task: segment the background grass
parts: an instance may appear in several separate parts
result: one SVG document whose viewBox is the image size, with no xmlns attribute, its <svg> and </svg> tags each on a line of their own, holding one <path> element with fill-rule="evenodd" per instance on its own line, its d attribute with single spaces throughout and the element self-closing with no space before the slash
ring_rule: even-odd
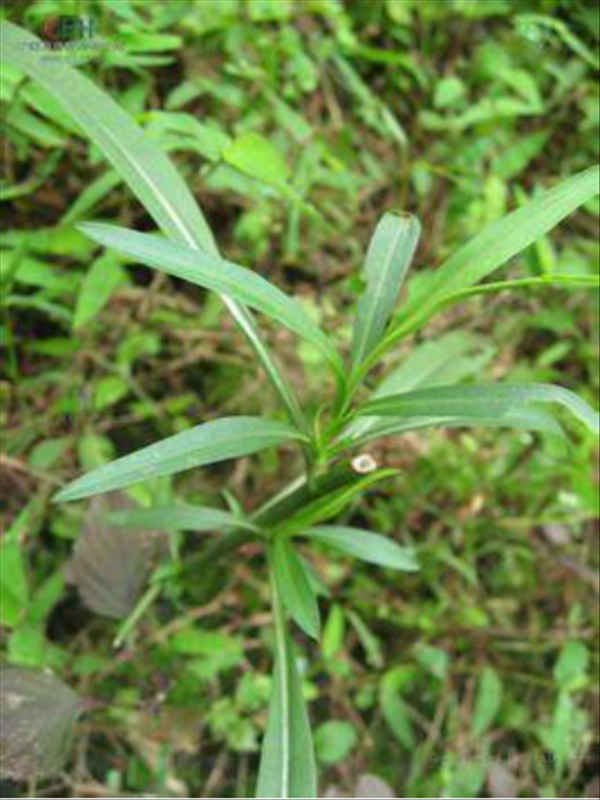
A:
<svg viewBox="0 0 600 800">
<path fill-rule="evenodd" d="M 38 789 L 39 794 L 79 797 L 108 795 L 251 796 L 269 693 L 268 589 L 263 565 L 250 545 L 222 570 L 198 575 L 192 567 L 205 539 L 187 535 L 163 593 L 125 649 L 113 652 L 114 625 L 87 612 L 62 576 L 74 540 L 85 523 L 85 504 L 59 507 L 48 502 L 57 487 L 83 470 L 215 415 L 280 413 L 278 402 L 216 298 L 96 250 L 73 227 L 82 218 L 102 218 L 145 230 L 151 222 L 61 110 L 38 88 L 7 69 L 0 84 L 3 106 L 2 383 L 2 582 L 3 599 L 2 658 L 11 663 L 54 668 L 91 704 L 69 774 Z M 370 2 L 198 0 L 87 2 L 5 2 L 3 16 L 39 34 L 46 20 L 58 14 L 87 15 L 96 21 L 101 48 L 72 56 L 169 151 L 202 203 L 224 253 L 300 296 L 307 308 L 348 345 L 363 255 L 376 221 L 387 208 L 402 208 L 420 215 L 424 231 L 414 270 L 436 263 L 486 224 L 542 189 L 598 160 L 598 8 L 584 0 L 394 0 Z M 376 459 L 403 472 L 347 515 L 345 521 L 386 531 L 415 546 L 425 567 L 419 575 L 394 575 L 359 564 L 316 557 L 313 564 L 323 580 L 327 621 L 322 649 L 303 640 L 305 676 L 325 792 L 353 794 L 361 775 L 375 773 L 399 796 L 597 796 L 598 654 L 597 448 L 579 429 L 570 451 L 526 433 L 451 431 L 406 436 L 376 448 Z M 547 290 L 468 301 L 429 325 L 423 339 L 460 327 L 472 340 L 464 374 L 559 382 L 598 403 L 598 298 L 594 293 Z M 297 465 L 284 453 L 264 455 L 135 489 L 141 503 L 177 497 L 214 502 L 223 486 L 250 510 L 292 476 Z M 598 203 L 577 214 L 515 260 L 505 275 L 588 274 L 598 271 Z M 328 397 L 325 365 L 287 333 L 265 326 L 303 401 L 316 406 Z M 262 157 L 249 165 L 232 164 L 230 146 L 250 131 L 264 137 Z M 411 350 L 407 344 L 389 360 L 396 364 Z"/>
</svg>

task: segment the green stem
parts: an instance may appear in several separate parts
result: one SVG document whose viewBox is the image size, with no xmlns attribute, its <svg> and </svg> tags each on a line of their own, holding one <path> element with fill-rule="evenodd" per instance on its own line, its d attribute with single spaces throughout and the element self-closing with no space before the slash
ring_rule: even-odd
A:
<svg viewBox="0 0 600 800">
<path fill-rule="evenodd" d="M 320 473 L 314 475 L 313 480 L 309 481 L 307 477 L 295 481 L 275 498 L 269 501 L 251 515 L 250 521 L 262 528 L 269 528 L 279 524 L 285 520 L 307 504 L 330 492 L 355 482 L 361 477 L 352 467 L 351 462 L 346 462 L 333 466 L 325 466 Z"/>
<path fill-rule="evenodd" d="M 160 582 L 150 583 L 150 585 L 133 610 L 121 625 L 118 631 L 113 644 L 115 648 L 120 648 L 127 639 L 140 620 L 153 603 L 160 593 L 162 587 Z"/>
<path fill-rule="evenodd" d="M 290 698 L 289 673 L 286 667 L 288 661 L 287 642 L 287 621 L 285 609 L 278 589 L 271 558 L 269 552 L 269 573 L 271 586 L 276 658 L 276 669 L 280 670 L 281 692 L 281 714 L 282 718 L 281 735 L 281 756 L 283 765 L 289 765 L 291 757 L 290 725 Z M 288 767 L 283 769 L 282 784 L 282 797 L 286 798 L 290 796 L 289 780 L 290 776 Z"/>
<path fill-rule="evenodd" d="M 235 531 L 216 537 L 208 543 L 196 557 L 189 560 L 184 566 L 185 574 L 202 574 L 203 570 L 212 566 L 221 558 L 236 550 L 240 547 L 256 539 L 257 534 L 245 531 Z"/>
<path fill-rule="evenodd" d="M 263 530 L 277 526 L 305 505 L 315 500 L 320 496 L 355 482 L 361 478 L 348 461 L 332 467 L 326 472 L 315 475 L 311 482 L 306 475 L 296 479 L 255 511 L 250 517 L 250 521 Z M 245 531 L 234 531 L 215 538 L 209 542 L 197 556 L 190 559 L 183 565 L 186 574 L 201 574 L 204 570 L 214 566 L 221 559 L 249 542 L 257 540 L 257 534 Z"/>
<path fill-rule="evenodd" d="M 310 435 L 310 425 L 286 376 L 279 366 L 275 358 L 271 353 L 263 340 L 252 316 L 248 310 L 229 300 L 226 304 L 230 312 L 238 323 L 258 356 L 271 383 L 282 400 L 290 422 L 296 426 L 303 433 Z"/>
</svg>

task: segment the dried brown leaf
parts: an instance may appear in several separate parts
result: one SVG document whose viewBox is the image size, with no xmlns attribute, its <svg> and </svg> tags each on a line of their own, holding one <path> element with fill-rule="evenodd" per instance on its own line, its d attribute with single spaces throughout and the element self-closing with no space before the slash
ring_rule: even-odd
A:
<svg viewBox="0 0 600 800">
<path fill-rule="evenodd" d="M 76 586 L 84 604 L 96 613 L 116 619 L 123 619 L 134 609 L 148 578 L 159 558 L 166 550 L 167 539 L 164 533 L 108 526 L 106 519 L 109 512 L 131 507 L 131 503 L 119 495 L 109 498 L 96 498 L 92 501 L 84 523 L 82 534 L 75 545 L 72 557 L 67 567 L 66 575 L 68 582 Z"/>
<path fill-rule="evenodd" d="M 68 686 L 52 675 L 43 671 L 5 666 L 0 671 L 0 776 L 16 780 L 48 777 L 62 769 L 68 755 L 75 724 L 83 709 L 83 703 Z"/>
</svg>

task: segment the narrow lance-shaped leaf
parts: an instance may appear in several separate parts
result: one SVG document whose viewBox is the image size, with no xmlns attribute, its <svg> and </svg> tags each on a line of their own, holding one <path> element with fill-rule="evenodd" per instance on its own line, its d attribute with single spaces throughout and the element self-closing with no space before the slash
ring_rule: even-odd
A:
<svg viewBox="0 0 600 800">
<path fill-rule="evenodd" d="M 454 331 L 439 337 L 433 341 L 426 341 L 416 346 L 397 368 L 392 371 L 373 392 L 370 399 L 374 399 L 429 386 L 458 383 L 477 373 L 491 358 L 493 351 L 490 346 L 485 346 L 477 338 L 460 331 Z M 363 438 L 377 425 L 377 418 L 362 417 L 352 421 L 344 430 L 343 437 L 351 439 Z"/>
<path fill-rule="evenodd" d="M 216 254 L 218 250 L 211 231 L 195 200 L 177 171 L 157 143 L 152 140 L 108 94 L 58 56 L 52 59 L 45 58 L 42 42 L 26 30 L 5 21 L 0 21 L 1 40 L 0 59 L 24 72 L 51 93 L 98 147 L 107 159 L 127 183 L 164 233 L 175 242 Z M 272 383 L 282 398 L 291 419 L 301 428 L 306 429 L 306 420 L 292 389 L 263 341 L 252 315 L 246 308 L 226 296 L 224 302 L 256 352 Z"/>
<path fill-rule="evenodd" d="M 182 504 L 174 506 L 158 506 L 147 508 L 136 508 L 109 513 L 107 521 L 110 525 L 135 529 L 150 529 L 170 531 L 195 531 L 199 532 L 214 531 L 226 531 L 234 529 L 255 531 L 259 529 L 249 521 L 217 508 L 187 505 Z"/>
<path fill-rule="evenodd" d="M 366 283 L 366 289 L 359 302 L 352 347 L 352 359 L 355 367 L 361 364 L 370 354 L 381 338 L 391 316 L 406 274 L 412 260 L 420 235 L 420 225 L 415 216 L 386 213 L 378 224 L 369 246 L 364 267 Z"/>
<path fill-rule="evenodd" d="M 400 745 L 410 752 L 415 746 L 415 736 L 411 716 L 401 695 L 403 668 L 397 667 L 386 672 L 379 683 L 379 705 L 382 715 L 390 730 Z"/>
<path fill-rule="evenodd" d="M 69 210 L 60 220 L 60 224 L 65 226 L 72 225 L 77 221 L 84 218 L 93 209 L 117 186 L 122 182 L 122 176 L 112 170 L 108 170 L 87 186 L 75 200 Z"/>
<path fill-rule="evenodd" d="M 470 415 L 465 410 L 461 415 L 447 416 L 403 416 L 367 417 L 374 424 L 356 436 L 342 439 L 339 445 L 340 450 L 359 446 L 384 437 L 430 428 L 502 428 L 531 431 L 548 434 L 560 439 L 566 438 L 562 427 L 553 416 L 542 410 L 534 407 L 516 408 L 508 408 L 492 410 L 487 416 L 478 409 Z"/>
<path fill-rule="evenodd" d="M 258 785 L 256 794 L 257 798 L 317 798 L 316 766 L 311 731 L 300 677 L 298 672 L 293 644 L 287 628 L 285 610 L 271 567 L 275 632 L 275 657 L 274 676 L 267 730 L 262 748 Z"/>
<path fill-rule="evenodd" d="M 452 331 L 433 340 L 425 341 L 413 348 L 396 369 L 387 376 L 373 393 L 372 399 L 428 387 L 455 384 L 477 373 L 482 366 L 492 357 L 493 350 L 488 344 L 473 335 L 460 331 Z"/>
<path fill-rule="evenodd" d="M 85 276 L 78 294 L 73 317 L 73 330 L 79 330 L 98 315 L 115 291 L 127 281 L 127 277 L 120 265 L 116 256 L 112 253 L 106 253 L 104 256 L 95 260 Z"/>
<path fill-rule="evenodd" d="M 320 613 L 314 590 L 304 564 L 296 553 L 289 539 L 279 537 L 274 540 L 272 547 L 272 566 L 279 593 L 285 605 L 295 622 L 312 638 L 318 639 L 320 634 Z"/>
<path fill-rule="evenodd" d="M 479 682 L 471 725 L 473 736 L 481 737 L 491 726 L 499 713 L 502 703 L 503 687 L 501 679 L 496 670 L 488 666 L 482 673 Z"/>
<path fill-rule="evenodd" d="M 34 79 L 56 98 L 124 178 L 151 215 L 166 234 L 175 240 L 215 252 L 216 246 L 210 229 L 196 202 L 176 169 L 160 148 L 110 96 L 79 71 L 73 68 L 62 58 L 44 58 L 42 42 L 29 32 L 4 20 L 1 24 L 2 38 L 2 59 Z"/>
<path fill-rule="evenodd" d="M 9 628 L 17 628 L 25 616 L 30 600 L 30 589 L 25 560 L 25 547 L 17 538 L 4 535 L 0 541 L 0 625 Z"/>
<path fill-rule="evenodd" d="M 153 268 L 232 298 L 253 308 L 276 320 L 318 348 L 336 369 L 339 375 L 343 372 L 339 356 L 331 341 L 304 311 L 300 303 L 254 272 L 210 253 L 197 251 L 171 242 L 161 237 L 136 232 L 116 226 L 97 223 L 90 223 L 79 226 L 80 230 L 96 242 L 117 251 Z"/>
<path fill-rule="evenodd" d="M 581 421 L 590 430 L 598 434 L 600 426 L 598 413 L 583 399 L 565 388 L 548 384 L 491 384 L 487 385 L 450 386 L 427 389 L 384 397 L 366 403 L 359 411 L 360 415 L 374 416 L 418 416 L 439 417 L 446 416 L 480 418 L 500 417 L 505 412 L 527 409 L 530 405 L 551 403 L 563 406 Z"/>
<path fill-rule="evenodd" d="M 424 286 L 423 291 L 409 301 L 402 311 L 401 320 L 406 320 L 413 315 L 422 318 L 427 318 L 429 311 L 448 295 L 471 287 L 496 270 L 524 249 L 546 234 L 562 220 L 583 204 L 599 193 L 600 170 L 597 165 L 563 181 L 555 187 L 529 202 L 524 206 L 488 226 L 439 267 Z"/>
<path fill-rule="evenodd" d="M 284 158 L 267 139 L 253 131 L 249 131 L 238 136 L 222 153 L 223 161 L 250 177 L 271 185 L 280 186 L 289 180 L 289 168 Z"/>
<path fill-rule="evenodd" d="M 151 478 L 172 474 L 189 469 L 251 454 L 287 441 L 303 439 L 297 430 L 285 424 L 256 417 L 231 417 L 208 422 L 177 434 L 89 472 L 67 486 L 56 495 L 56 501 L 70 501 L 122 488 Z"/>
<path fill-rule="evenodd" d="M 301 535 L 323 543 L 345 554 L 373 564 L 401 571 L 417 571 L 419 566 L 413 549 L 401 546 L 389 538 L 383 536 L 347 526 L 317 526 L 304 531 Z"/>
</svg>

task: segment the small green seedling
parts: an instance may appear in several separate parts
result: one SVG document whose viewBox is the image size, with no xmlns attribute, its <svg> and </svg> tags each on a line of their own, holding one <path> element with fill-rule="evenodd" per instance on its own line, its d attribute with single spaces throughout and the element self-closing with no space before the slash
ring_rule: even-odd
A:
<svg viewBox="0 0 600 800">
<path fill-rule="evenodd" d="M 365 259 L 364 290 L 359 300 L 349 355 L 341 352 L 336 341 L 312 320 L 299 302 L 256 273 L 223 257 L 195 200 L 164 152 L 95 84 L 60 60 L 43 60 L 34 37 L 10 23 L 2 23 L 2 58 L 47 89 L 63 106 L 131 188 L 161 230 L 158 236 L 96 222 L 79 226 L 99 247 L 116 251 L 128 259 L 218 293 L 244 333 L 280 399 L 285 421 L 245 415 L 207 421 L 85 474 L 58 492 L 57 502 L 75 501 L 126 488 L 143 481 L 245 456 L 282 445 L 298 448 L 305 470 L 291 485 L 245 517 L 236 510 L 188 506 L 127 509 L 115 512 L 115 522 L 134 528 L 222 532 L 219 545 L 211 550 L 211 558 L 229 553 L 250 540 L 262 545 L 271 585 L 274 635 L 274 681 L 256 795 L 264 798 L 317 797 L 317 777 L 311 733 L 289 621 L 315 640 L 320 637 L 320 610 L 313 579 L 300 553 L 314 543 L 385 568 L 411 573 L 419 568 L 415 552 L 384 535 L 335 524 L 336 517 L 363 492 L 397 473 L 380 466 L 362 447 L 381 438 L 432 427 L 479 427 L 510 428 L 563 436 L 563 429 L 551 411 L 561 405 L 588 429 L 598 435 L 598 415 L 583 399 L 564 388 L 542 384 L 491 383 L 426 387 L 404 384 L 402 366 L 373 390 L 370 376 L 397 344 L 423 327 L 436 313 L 473 295 L 538 285 L 594 286 L 595 280 L 565 276 L 480 283 L 598 193 L 599 169 L 594 166 L 568 179 L 485 229 L 434 271 L 426 272 L 397 312 L 397 301 L 422 233 L 418 219 L 406 213 L 386 212 L 374 231 Z M 332 392 L 318 398 L 317 414 L 308 414 L 262 334 L 253 312 L 270 318 L 318 350 L 330 368 Z M 37 707 L 26 698 L 38 694 L 37 706 L 45 709 L 50 701 L 50 684 L 11 674 L 15 697 L 28 708 Z M 68 698 L 69 717 L 75 719 L 80 708 L 65 690 L 56 699 Z M 160 580 L 150 584 L 150 601 L 160 590 Z M 95 605 L 109 602 L 96 594 Z M 46 725 L 39 739 L 49 739 Z"/>
</svg>

